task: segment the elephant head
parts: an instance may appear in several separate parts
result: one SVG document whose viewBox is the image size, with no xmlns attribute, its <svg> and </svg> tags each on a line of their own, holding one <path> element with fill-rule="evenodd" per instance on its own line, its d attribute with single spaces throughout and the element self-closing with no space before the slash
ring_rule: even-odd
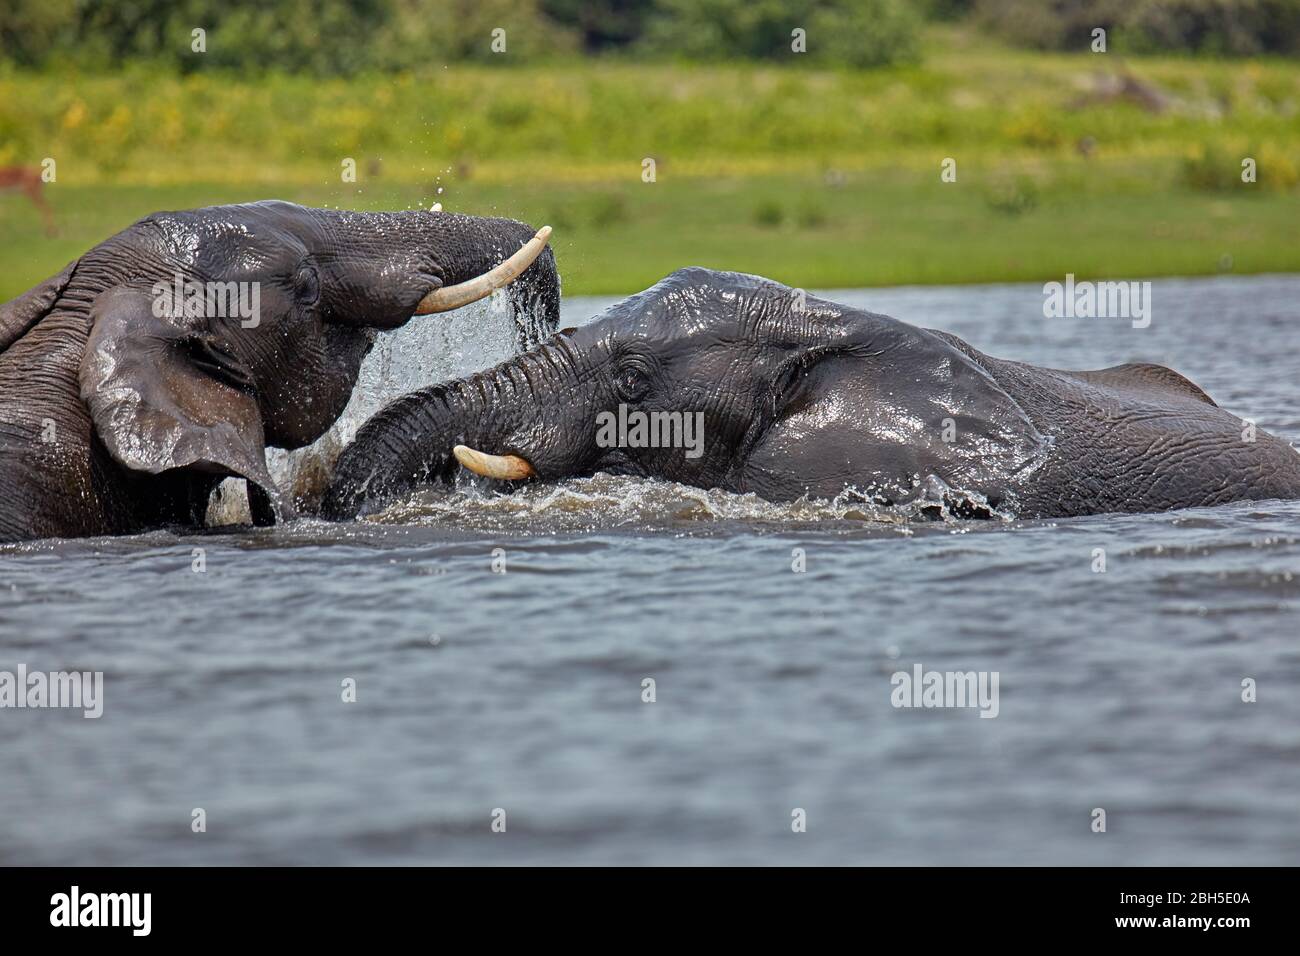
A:
<svg viewBox="0 0 1300 956">
<path fill-rule="evenodd" d="M 297 448 L 316 440 L 343 411 L 376 332 L 400 327 L 414 316 L 457 308 L 515 279 L 508 292 L 516 308 L 521 348 L 533 344 L 557 327 L 559 290 L 553 255 L 545 246 L 549 229 L 537 233 L 520 222 L 430 212 L 356 213 L 270 201 L 151 215 L 96 247 L 58 276 L 0 309 L 0 442 L 32 459 L 12 481 L 66 496 L 69 489 L 51 487 L 57 479 L 28 474 L 53 452 L 20 448 L 44 422 L 52 422 L 61 444 L 58 457 L 72 471 L 57 481 L 97 485 L 95 452 L 102 449 L 126 478 L 191 474 L 245 477 L 266 510 L 282 515 L 288 511 L 266 470 L 265 447 Z M 68 465 L 81 443 L 89 464 Z"/>
<path fill-rule="evenodd" d="M 1023 466 L 1043 442 L 1022 410 L 972 358 L 944 336 L 887 317 L 830 303 L 760 277 L 694 268 L 678 271 L 646 291 L 619 303 L 588 325 L 563 331 L 544 344 L 483 373 L 407 394 L 366 423 L 340 457 L 325 504 L 328 516 L 350 516 L 423 482 L 447 479 L 461 465 L 481 475 L 504 480 L 551 479 L 600 471 L 662 478 L 785 501 L 803 496 L 833 497 L 852 485 L 887 504 L 918 497 L 930 475 L 997 500 L 1001 478 Z M 962 440 L 946 440 L 948 423 Z"/>
</svg>

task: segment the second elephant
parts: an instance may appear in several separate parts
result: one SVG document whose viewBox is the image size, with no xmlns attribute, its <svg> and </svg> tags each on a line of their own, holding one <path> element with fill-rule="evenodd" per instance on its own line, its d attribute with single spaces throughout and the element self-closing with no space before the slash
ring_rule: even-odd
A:
<svg viewBox="0 0 1300 956">
<path fill-rule="evenodd" d="M 986 356 L 954 336 L 818 299 L 760 277 L 687 268 L 613 307 L 603 316 L 488 371 L 405 395 L 370 419 L 340 457 L 326 502 L 327 514 L 348 517 L 425 482 L 448 479 L 460 464 L 489 477 L 554 479 L 600 471 L 658 478 L 774 499 L 832 498 L 851 488 L 884 506 L 929 501 L 959 515 L 1061 516 L 1162 510 L 1243 500 L 1300 497 L 1300 456 L 1284 441 L 1259 431 L 1247 441 L 1240 418 L 1222 409 L 1194 383 L 1162 365 L 1132 364 L 1091 371 L 1061 371 Z"/>
</svg>

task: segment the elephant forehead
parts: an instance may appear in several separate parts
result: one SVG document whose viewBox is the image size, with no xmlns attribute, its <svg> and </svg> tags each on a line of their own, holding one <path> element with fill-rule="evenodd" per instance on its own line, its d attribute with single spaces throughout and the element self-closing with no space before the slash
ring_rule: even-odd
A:
<svg viewBox="0 0 1300 956">
<path fill-rule="evenodd" d="M 734 274 L 695 269 L 676 273 L 652 287 L 610 307 L 601 317 L 587 327 L 598 338 L 608 336 L 614 340 L 644 339 L 654 342 L 703 342 L 748 338 L 758 329 L 763 320 L 788 311 L 785 304 L 793 291 L 776 283 L 766 282 L 760 285 L 729 280 Z"/>
<path fill-rule="evenodd" d="M 632 349 L 651 351 L 666 359 L 673 350 L 699 351 L 733 338 L 727 331 L 732 327 L 711 313 L 686 313 L 676 310 L 655 308 L 609 315 L 578 329 L 573 337 L 574 345 L 585 351 L 604 347 L 614 354 Z"/>
<path fill-rule="evenodd" d="M 578 330 L 572 341 L 579 349 L 606 346 L 615 353 L 629 348 L 670 349 L 699 353 L 725 347 L 740 361 L 752 362 L 765 355 L 778 361 L 791 352 L 838 342 L 850 333 L 852 325 L 841 307 L 764 277 L 692 267 L 678 270 L 654 285 L 608 308 L 599 318 Z M 889 318 L 864 314 L 859 317 L 877 323 L 893 323 Z"/>
<path fill-rule="evenodd" d="M 261 273 L 272 267 L 280 268 L 300 257 L 302 246 L 278 228 L 260 227 L 258 223 L 239 220 L 226 215 L 204 216 L 185 213 L 154 216 L 142 222 L 140 228 L 146 230 L 151 243 L 162 252 L 164 260 L 204 275 L 223 275 Z"/>
</svg>

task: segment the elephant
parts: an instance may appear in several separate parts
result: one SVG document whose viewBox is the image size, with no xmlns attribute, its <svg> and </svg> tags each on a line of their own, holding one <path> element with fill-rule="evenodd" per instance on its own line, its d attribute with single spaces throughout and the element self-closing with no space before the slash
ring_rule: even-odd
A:
<svg viewBox="0 0 1300 956">
<path fill-rule="evenodd" d="M 1063 371 L 989 357 L 951 334 L 823 300 L 761 277 L 690 267 L 617 304 L 586 326 L 557 332 L 550 340 L 489 370 L 403 395 L 371 417 L 341 454 L 325 497 L 325 515 L 340 519 L 366 514 L 421 484 L 451 479 L 458 467 L 505 482 L 607 473 L 658 478 L 780 501 L 848 495 L 919 518 L 1062 517 L 1111 512 L 1148 512 L 1252 499 L 1300 498 L 1300 455 L 1283 440 L 1250 429 L 1185 377 L 1158 364 L 1128 364 L 1092 371 Z"/>
<path fill-rule="evenodd" d="M 266 447 L 297 448 L 313 442 L 334 422 L 349 400 L 361 363 L 379 332 L 399 328 L 414 316 L 446 311 L 487 295 L 508 283 L 522 348 L 540 341 L 559 325 L 559 280 L 545 227 L 536 233 L 522 222 L 429 211 L 369 213 L 310 208 L 278 200 L 151 214 L 88 251 L 53 277 L 0 307 L 0 541 L 125 534 L 164 526 L 201 526 L 212 489 L 226 477 L 246 478 L 253 523 L 265 526 L 294 516 L 294 505 L 267 473 Z"/>
</svg>

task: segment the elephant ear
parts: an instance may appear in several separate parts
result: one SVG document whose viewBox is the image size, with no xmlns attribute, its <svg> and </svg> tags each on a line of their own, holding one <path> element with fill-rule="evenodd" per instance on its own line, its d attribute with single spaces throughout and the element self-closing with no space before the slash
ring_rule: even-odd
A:
<svg viewBox="0 0 1300 956">
<path fill-rule="evenodd" d="M 75 259 L 58 274 L 46 280 L 15 299 L 0 305 L 0 353 L 22 336 L 45 315 L 49 312 L 68 283 L 76 265 Z"/>
<path fill-rule="evenodd" d="M 808 492 L 831 498 L 848 485 L 879 492 L 881 497 L 897 503 L 927 492 L 932 477 L 958 491 L 977 492 L 992 502 L 1004 500 L 1010 477 L 1034 463 L 1048 443 L 1025 411 L 973 357 L 943 336 L 882 315 L 838 307 L 810 298 L 805 323 L 811 332 L 801 351 L 796 350 L 794 385 L 775 409 L 772 422 L 745 458 L 742 490 L 793 497 Z"/>
<path fill-rule="evenodd" d="M 266 468 L 263 426 L 250 370 L 208 331 L 183 327 L 184 320 L 154 315 L 153 298 L 141 290 L 119 287 L 99 295 L 91 310 L 93 326 L 80 369 L 80 394 L 90 411 L 96 432 L 112 456 L 126 468 L 155 474 L 174 469 L 190 469 L 245 478 L 265 495 L 276 518 L 283 520 L 292 514 Z"/>
</svg>

